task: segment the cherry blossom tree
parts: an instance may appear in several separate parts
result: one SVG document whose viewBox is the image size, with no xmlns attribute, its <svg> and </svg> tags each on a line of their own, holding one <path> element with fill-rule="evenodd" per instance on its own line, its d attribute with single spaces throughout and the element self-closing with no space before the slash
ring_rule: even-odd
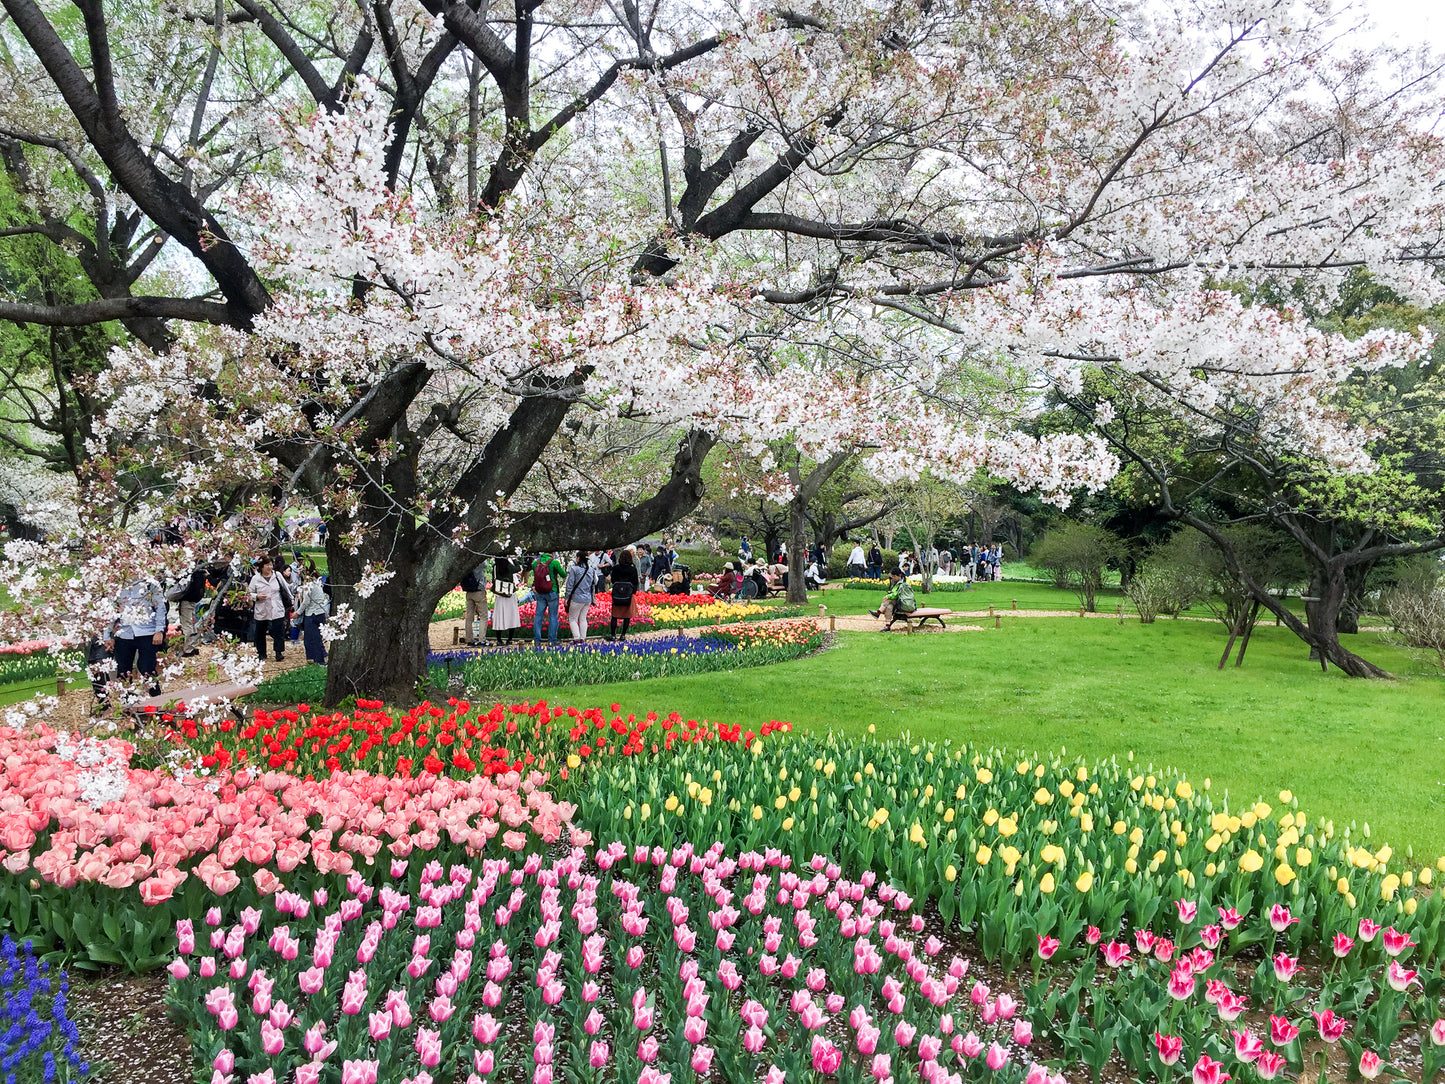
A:
<svg viewBox="0 0 1445 1084">
<path fill-rule="evenodd" d="M 1271 446 L 1308 452 L 1338 471 L 1369 471 L 1361 434 L 1327 408 L 1328 394 L 1359 367 L 1392 364 L 1421 348 L 1410 334 L 1382 332 L 1354 340 L 1314 329 L 1288 306 L 1247 305 L 1220 283 L 1283 274 L 1328 293 L 1346 267 L 1366 266 L 1408 297 L 1438 300 L 1432 261 L 1441 235 L 1440 143 L 1421 126 L 1436 70 L 1419 57 L 1376 66 L 1353 54 L 1325 2 L 1210 0 L 1186 4 L 851 2 L 784 7 L 705 2 L 675 6 L 528 0 L 479 9 L 458 0 L 379 0 L 343 10 L 319 29 L 307 7 L 263 0 L 220 0 L 208 9 L 145 12 L 159 26 L 201 31 L 200 84 L 185 126 L 113 46 L 135 13 L 81 0 L 78 30 L 28 0 L 1 0 L 28 107 L 74 155 L 35 140 L 26 145 L 91 172 L 175 252 L 171 281 L 142 275 L 131 290 L 69 305 L 3 300 L 0 317 L 56 326 L 124 319 L 166 321 L 166 342 L 139 340 L 113 356 L 94 389 L 104 405 L 91 477 L 102 490 L 124 470 L 155 479 L 131 517 L 171 508 L 254 509 L 299 490 L 329 519 L 329 565 L 356 620 L 333 652 L 327 695 L 405 693 L 424 667 L 426 624 L 436 600 L 486 549 L 620 544 L 684 515 L 700 499 L 700 464 L 715 446 L 756 458 L 781 441 L 815 463 L 856 454 L 878 479 L 973 479 L 979 472 L 1057 497 L 1103 484 L 1118 465 L 1103 433 L 1028 437 L 1018 427 L 1050 387 L 1076 393 L 1090 365 L 1126 371 L 1192 424 L 1219 405 L 1254 411 Z M 567 417 L 646 420 L 675 434 L 677 454 L 655 493 L 609 510 L 542 510 L 513 502 Z M 36 606 L 55 622 L 81 611 L 75 599 Z M 18 571 L 43 598 L 40 555 Z M 779 497 L 802 483 L 773 473 Z"/>
</svg>

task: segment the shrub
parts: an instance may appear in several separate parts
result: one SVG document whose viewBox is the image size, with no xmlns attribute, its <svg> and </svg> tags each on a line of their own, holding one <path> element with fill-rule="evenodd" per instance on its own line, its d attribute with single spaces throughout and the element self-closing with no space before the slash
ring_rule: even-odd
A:
<svg viewBox="0 0 1445 1084">
<path fill-rule="evenodd" d="M 1071 586 L 1077 593 L 1084 608 L 1091 612 L 1096 612 L 1096 595 L 1103 585 L 1105 569 L 1122 555 L 1124 548 L 1123 542 L 1111 532 L 1090 524 L 1069 521 L 1046 533 L 1036 544 L 1030 554 L 1031 563 L 1052 573 L 1057 587 Z"/>
<path fill-rule="evenodd" d="M 1395 585 L 1382 596 L 1383 608 L 1396 638 L 1408 647 L 1433 653 L 1438 666 L 1445 672 L 1445 585 L 1436 569 L 1426 574 L 1417 574 L 1400 578 Z"/>
<path fill-rule="evenodd" d="M 1135 574 L 1124 588 L 1124 592 L 1137 611 L 1142 624 L 1154 623 L 1161 610 L 1165 610 L 1173 597 L 1175 580 L 1166 566 L 1150 561 L 1140 565 Z"/>
</svg>

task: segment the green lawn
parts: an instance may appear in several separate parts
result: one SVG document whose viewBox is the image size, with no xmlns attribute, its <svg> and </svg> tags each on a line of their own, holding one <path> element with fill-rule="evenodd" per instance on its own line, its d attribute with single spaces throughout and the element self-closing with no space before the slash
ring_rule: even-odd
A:
<svg viewBox="0 0 1445 1084">
<path fill-rule="evenodd" d="M 1139 764 L 1174 765 L 1239 805 L 1290 787 L 1313 816 L 1370 823 L 1373 838 L 1430 858 L 1445 852 L 1445 681 L 1401 651 L 1381 644 L 1371 633 L 1352 638 L 1366 655 L 1403 676 L 1398 682 L 1363 682 L 1320 672 L 1297 639 L 1268 625 L 1256 630 L 1243 669 L 1215 670 L 1223 644 L 1223 630 L 1216 624 L 1034 618 L 1005 621 L 1003 630 L 918 637 L 842 632 L 837 648 L 812 659 L 726 674 L 504 694 L 508 701 L 539 698 L 581 706 L 620 702 L 626 710 L 670 710 L 753 727 L 771 718 L 856 734 L 873 722 L 881 732 L 954 739 L 1028 752 L 1058 749 L 1089 758 L 1134 754 Z"/>
</svg>

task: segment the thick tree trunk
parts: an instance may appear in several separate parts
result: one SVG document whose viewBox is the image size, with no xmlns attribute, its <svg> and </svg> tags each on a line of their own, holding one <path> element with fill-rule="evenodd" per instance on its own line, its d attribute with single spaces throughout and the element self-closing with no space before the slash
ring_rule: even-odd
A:
<svg viewBox="0 0 1445 1084">
<path fill-rule="evenodd" d="M 806 555 L 808 546 L 806 508 L 806 503 L 796 497 L 789 507 L 788 576 L 787 602 L 804 605 L 807 601 L 805 574 L 807 566 Z"/>
<path fill-rule="evenodd" d="M 1349 592 L 1346 569 L 1333 567 L 1326 570 L 1317 570 L 1311 580 L 1311 598 L 1318 600 L 1306 603 L 1307 629 L 1310 635 L 1311 659 L 1323 659 L 1351 677 L 1392 677 L 1388 672 L 1342 646 L 1338 636 L 1347 629 L 1342 628 L 1346 602 Z M 1352 618 L 1353 629 L 1347 631 L 1358 631 Z"/>
<path fill-rule="evenodd" d="M 326 703 L 330 706 L 350 696 L 373 697 L 391 704 L 409 704 L 415 700 L 418 684 L 427 675 L 426 658 L 429 650 L 430 620 L 441 597 L 456 585 L 448 567 L 451 555 L 433 551 L 427 561 L 418 561 L 413 547 L 394 551 L 388 569 L 396 574 L 364 599 L 354 590 L 367 559 L 376 559 L 368 545 L 357 556 L 349 553 L 333 539 L 328 539 L 328 566 L 335 605 L 349 604 L 355 615 L 345 636 L 328 646 Z"/>
</svg>

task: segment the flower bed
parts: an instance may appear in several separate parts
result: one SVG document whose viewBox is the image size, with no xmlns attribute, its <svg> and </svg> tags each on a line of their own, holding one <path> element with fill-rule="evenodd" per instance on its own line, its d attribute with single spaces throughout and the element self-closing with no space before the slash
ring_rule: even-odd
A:
<svg viewBox="0 0 1445 1084">
<path fill-rule="evenodd" d="M 888 590 L 889 581 L 886 575 L 879 579 L 859 578 L 855 577 L 832 581 L 843 588 L 851 590 L 882 592 Z M 975 590 L 979 583 L 942 579 L 935 577 L 931 585 L 931 593 L 958 593 Z M 908 582 L 916 588 L 922 588 L 922 576 L 915 575 L 908 578 Z"/>
<path fill-rule="evenodd" d="M 7 1082 L 58 1082 L 64 1084 L 86 1078 L 91 1068 L 79 1053 L 79 1027 L 69 1018 L 68 983 L 63 971 L 53 980 L 47 963 L 37 963 L 31 940 L 18 944 L 7 934 L 0 936 L 0 1072 L 5 1073 Z"/>
<path fill-rule="evenodd" d="M 37 681 L 53 677 L 63 670 L 78 670 L 81 665 L 79 654 L 73 651 L 57 652 L 50 650 L 46 644 L 30 644 L 26 645 L 11 645 L 12 648 L 25 647 L 29 650 L 0 650 L 0 685 L 18 684 Z"/>
<path fill-rule="evenodd" d="M 353 880 L 343 900 L 281 894 L 230 928 L 181 925 L 172 1004 L 190 1026 L 197 1073 L 271 1082 L 364 1081 L 379 1084 L 454 1079 L 666 1081 L 673 1075 L 730 1081 L 844 1079 L 930 1078 L 959 1064 L 972 1076 L 1044 1084 L 1055 1076 L 1031 1064 L 1032 1027 L 1017 1017 L 1017 1001 L 967 981 L 968 964 L 928 936 L 912 900 L 866 873 L 855 882 L 821 856 L 799 871 L 777 850 L 730 855 L 721 841 L 706 848 L 635 848 L 616 842 L 590 855 L 578 848 L 546 865 L 536 854 L 518 867 L 507 859 L 485 860 L 478 869 L 429 864 L 414 895 Z"/>
<path fill-rule="evenodd" d="M 588 609 L 589 635 L 604 635 L 611 619 L 611 595 L 596 595 Z M 639 606 L 639 614 L 632 618 L 631 625 L 633 629 L 652 627 L 655 623 L 649 607 Z M 529 600 L 518 608 L 524 631 L 533 628 L 535 602 Z M 564 599 L 559 599 L 559 636 L 565 639 L 570 636 Z M 543 630 L 544 638 L 547 631 L 545 626 Z"/>
<path fill-rule="evenodd" d="M 208 775 L 131 767 L 132 745 L 118 740 L 75 742 L 44 727 L 33 737 L 0 727 L 0 861 L 9 875 L 0 880 L 0 911 L 16 934 L 81 953 L 90 961 L 144 969 L 160 962 L 170 912 L 191 913 L 208 895 L 250 898 L 277 890 L 279 873 L 306 877 L 348 872 L 371 863 L 383 848 L 394 855 L 433 851 L 478 854 L 497 845 L 517 851 L 535 843 L 554 843 L 568 827 L 573 809 L 541 790 L 541 773 L 408 778 L 338 771 L 323 779 L 300 779 L 282 770 L 217 761 Z"/>
<path fill-rule="evenodd" d="M 721 671 L 773 664 L 798 659 L 821 646 L 822 636 L 813 621 L 805 620 L 762 626 L 733 626 L 729 628 L 753 628 L 754 636 L 703 628 L 697 637 L 677 635 L 653 639 L 535 649 L 528 647 L 508 651 L 435 653 L 428 657 L 434 684 L 448 683 L 474 694 L 499 690 L 594 684 Z M 784 624 L 787 630 L 770 631 Z"/>
</svg>

